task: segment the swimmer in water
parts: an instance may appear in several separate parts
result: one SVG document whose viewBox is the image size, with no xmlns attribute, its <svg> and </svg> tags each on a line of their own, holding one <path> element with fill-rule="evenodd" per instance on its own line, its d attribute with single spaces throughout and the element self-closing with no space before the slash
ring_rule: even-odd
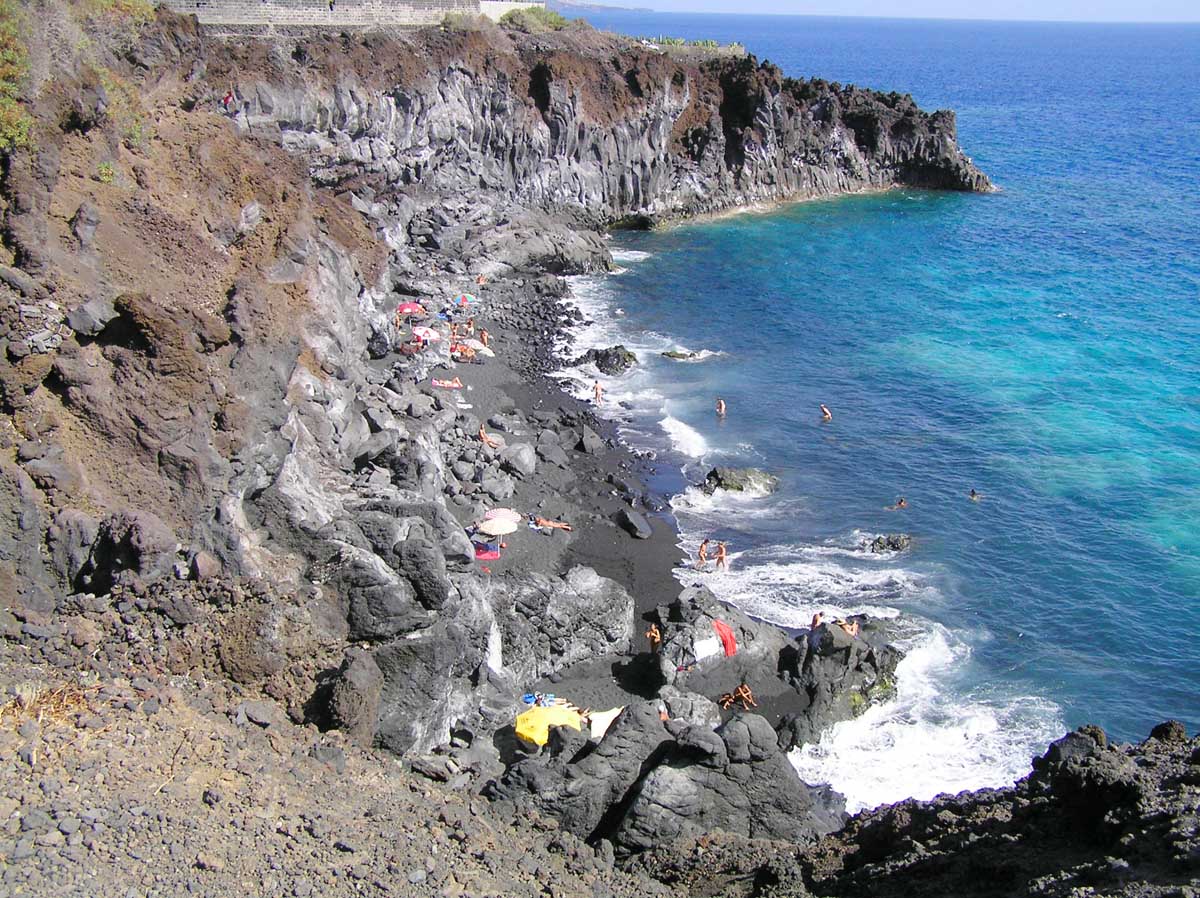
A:
<svg viewBox="0 0 1200 898">
<path fill-rule="evenodd" d="M 980 494 L 973 488 L 971 488 L 968 498 L 974 502 L 978 502 L 984 497 Z"/>
<path fill-rule="evenodd" d="M 822 403 L 819 405 L 822 415 L 823 421 L 828 422 L 832 421 L 833 417 L 832 414 L 826 405 Z"/>
<path fill-rule="evenodd" d="M 718 397 L 716 401 L 716 406 L 715 406 L 717 415 L 722 418 L 726 416 L 726 403 L 722 398 Z"/>
<path fill-rule="evenodd" d="M 898 498 L 897 502 L 891 506 L 886 506 L 885 510 L 905 510 L 908 506 L 905 496 L 904 498 L 903 496 Z"/>
</svg>

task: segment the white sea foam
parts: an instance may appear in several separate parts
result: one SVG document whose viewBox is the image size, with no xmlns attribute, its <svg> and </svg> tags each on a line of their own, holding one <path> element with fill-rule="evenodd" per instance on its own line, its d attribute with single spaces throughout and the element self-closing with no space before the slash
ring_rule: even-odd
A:
<svg viewBox="0 0 1200 898">
<path fill-rule="evenodd" d="M 676 361 L 682 363 L 696 363 L 706 361 L 711 359 L 725 356 L 726 352 L 708 349 L 692 350 L 677 343 L 673 343 L 666 349 L 660 351 L 664 353 L 667 352 L 686 354 L 686 358 L 673 358 L 672 361 Z"/>
<path fill-rule="evenodd" d="M 965 660 L 970 650 L 939 625 L 909 645 L 897 672 L 897 695 L 894 701 L 871 707 L 860 717 L 834 725 L 818 743 L 793 752 L 790 759 L 805 782 L 828 783 L 845 795 L 851 812 L 909 798 L 928 799 L 942 793 L 1008 785 L 1029 772 L 1029 758 L 1065 729 L 1058 706 L 1033 696 L 994 697 L 981 691 L 960 693 L 946 681 Z"/>
<path fill-rule="evenodd" d="M 762 562 L 755 559 L 756 550 L 731 553 L 729 570 L 704 576 L 703 581 L 717 596 L 755 617 L 786 627 L 799 628 L 808 626 L 813 614 L 819 611 L 828 616 L 842 617 L 854 614 L 867 614 L 878 617 L 895 617 L 899 607 L 932 588 L 920 574 L 902 569 L 854 566 L 826 557 L 809 558 L 799 550 L 792 559 Z M 681 570 L 680 580 L 691 583 L 696 576 Z"/>
<path fill-rule="evenodd" d="M 643 261 L 651 257 L 651 253 L 635 250 L 625 249 L 627 250 L 617 250 L 611 253 L 614 261 L 621 262 L 630 263 Z"/>
<path fill-rule="evenodd" d="M 709 448 L 705 437 L 694 428 L 686 423 L 668 414 L 658 423 L 669 438 L 673 447 L 679 452 L 687 457 L 699 459 L 704 457 Z"/>
</svg>

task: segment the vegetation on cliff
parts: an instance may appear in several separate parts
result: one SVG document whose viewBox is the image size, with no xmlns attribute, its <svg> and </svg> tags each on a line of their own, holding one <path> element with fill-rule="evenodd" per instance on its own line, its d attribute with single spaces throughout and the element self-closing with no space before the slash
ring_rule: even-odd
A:
<svg viewBox="0 0 1200 898">
<path fill-rule="evenodd" d="M 22 34 L 23 14 L 17 0 L 0 0 L 0 151 L 27 146 L 31 138 L 33 121 L 19 98 L 28 72 L 29 62 L 25 39 Z"/>
</svg>

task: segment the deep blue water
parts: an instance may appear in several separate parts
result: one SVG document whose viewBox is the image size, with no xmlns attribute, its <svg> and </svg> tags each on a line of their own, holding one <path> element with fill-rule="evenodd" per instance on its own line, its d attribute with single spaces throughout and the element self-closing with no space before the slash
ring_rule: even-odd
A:
<svg viewBox="0 0 1200 898">
<path fill-rule="evenodd" d="M 925 108 L 955 108 L 961 144 L 1003 190 L 987 196 L 901 192 L 810 203 L 613 239 L 625 273 L 577 285 L 581 303 L 598 318 L 582 339 L 636 344 L 645 363 L 635 376 L 610 384 L 610 397 L 627 400 L 626 434 L 697 475 L 711 461 L 758 464 L 783 476 L 780 493 L 751 502 L 676 500 L 687 549 L 704 533 L 730 539 L 735 569 L 706 579 L 722 596 L 765 618 L 802 625 L 814 609 L 901 611 L 911 630 L 899 701 L 838 729 L 796 761 L 806 777 L 831 781 L 859 804 L 1006 781 L 1028 770 L 1029 755 L 1068 726 L 1097 721 L 1119 740 L 1142 739 L 1154 723 L 1172 716 L 1200 728 L 1200 91 L 1200 27 L 972 23 L 588 12 L 590 22 L 624 33 L 738 40 L 788 73 L 909 92 Z M 898 529 L 915 535 L 912 552 L 880 560 L 855 549 L 862 537 Z M 683 365 L 656 355 L 672 345 L 723 353 Z M 730 404 L 724 422 L 711 411 L 717 394 Z M 902 494 L 911 504 L 903 513 L 883 510 Z M 821 423 L 818 402 L 831 406 L 834 422 Z M 965 498 L 972 486 L 986 496 L 979 504 Z"/>
</svg>

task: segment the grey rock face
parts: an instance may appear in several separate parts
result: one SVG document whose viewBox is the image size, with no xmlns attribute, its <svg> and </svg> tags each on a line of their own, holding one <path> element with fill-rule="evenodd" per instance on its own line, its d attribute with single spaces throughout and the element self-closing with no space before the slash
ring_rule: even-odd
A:
<svg viewBox="0 0 1200 898">
<path fill-rule="evenodd" d="M 350 648 L 330 687 L 329 714 L 331 725 L 345 731 L 361 744 L 369 746 L 374 738 L 378 722 L 380 698 L 383 685 L 383 674 L 370 653 L 358 648 Z"/>
<path fill-rule="evenodd" d="M 71 231 L 81 248 L 90 249 L 93 243 L 96 230 L 100 223 L 100 217 L 99 212 L 92 203 L 85 201 L 78 208 L 70 222 Z"/>
<path fill-rule="evenodd" d="M 169 575 L 177 548 L 176 537 L 163 521 L 150 512 L 140 510 L 112 515 L 102 522 L 88 558 L 76 579 L 81 587 L 97 593 L 106 591 L 125 571 L 147 580 Z"/>
<path fill-rule="evenodd" d="M 634 600 L 621 586 L 585 567 L 574 567 L 562 578 L 534 575 L 506 584 L 506 589 L 497 598 L 496 610 L 502 636 L 504 666 L 518 684 L 532 682 L 582 660 L 627 652 L 631 645 L 634 633 Z"/>
<path fill-rule="evenodd" d="M 672 603 L 658 607 L 654 616 L 663 638 L 656 657 L 663 683 L 705 694 L 720 694 L 739 682 L 758 680 L 764 672 L 774 678 L 781 651 L 789 644 L 786 635 L 774 626 L 753 620 L 735 608 L 720 602 L 706 587 L 688 587 Z M 727 656 L 714 625 L 718 621 L 730 627 L 738 644 L 736 654 Z"/>
</svg>

